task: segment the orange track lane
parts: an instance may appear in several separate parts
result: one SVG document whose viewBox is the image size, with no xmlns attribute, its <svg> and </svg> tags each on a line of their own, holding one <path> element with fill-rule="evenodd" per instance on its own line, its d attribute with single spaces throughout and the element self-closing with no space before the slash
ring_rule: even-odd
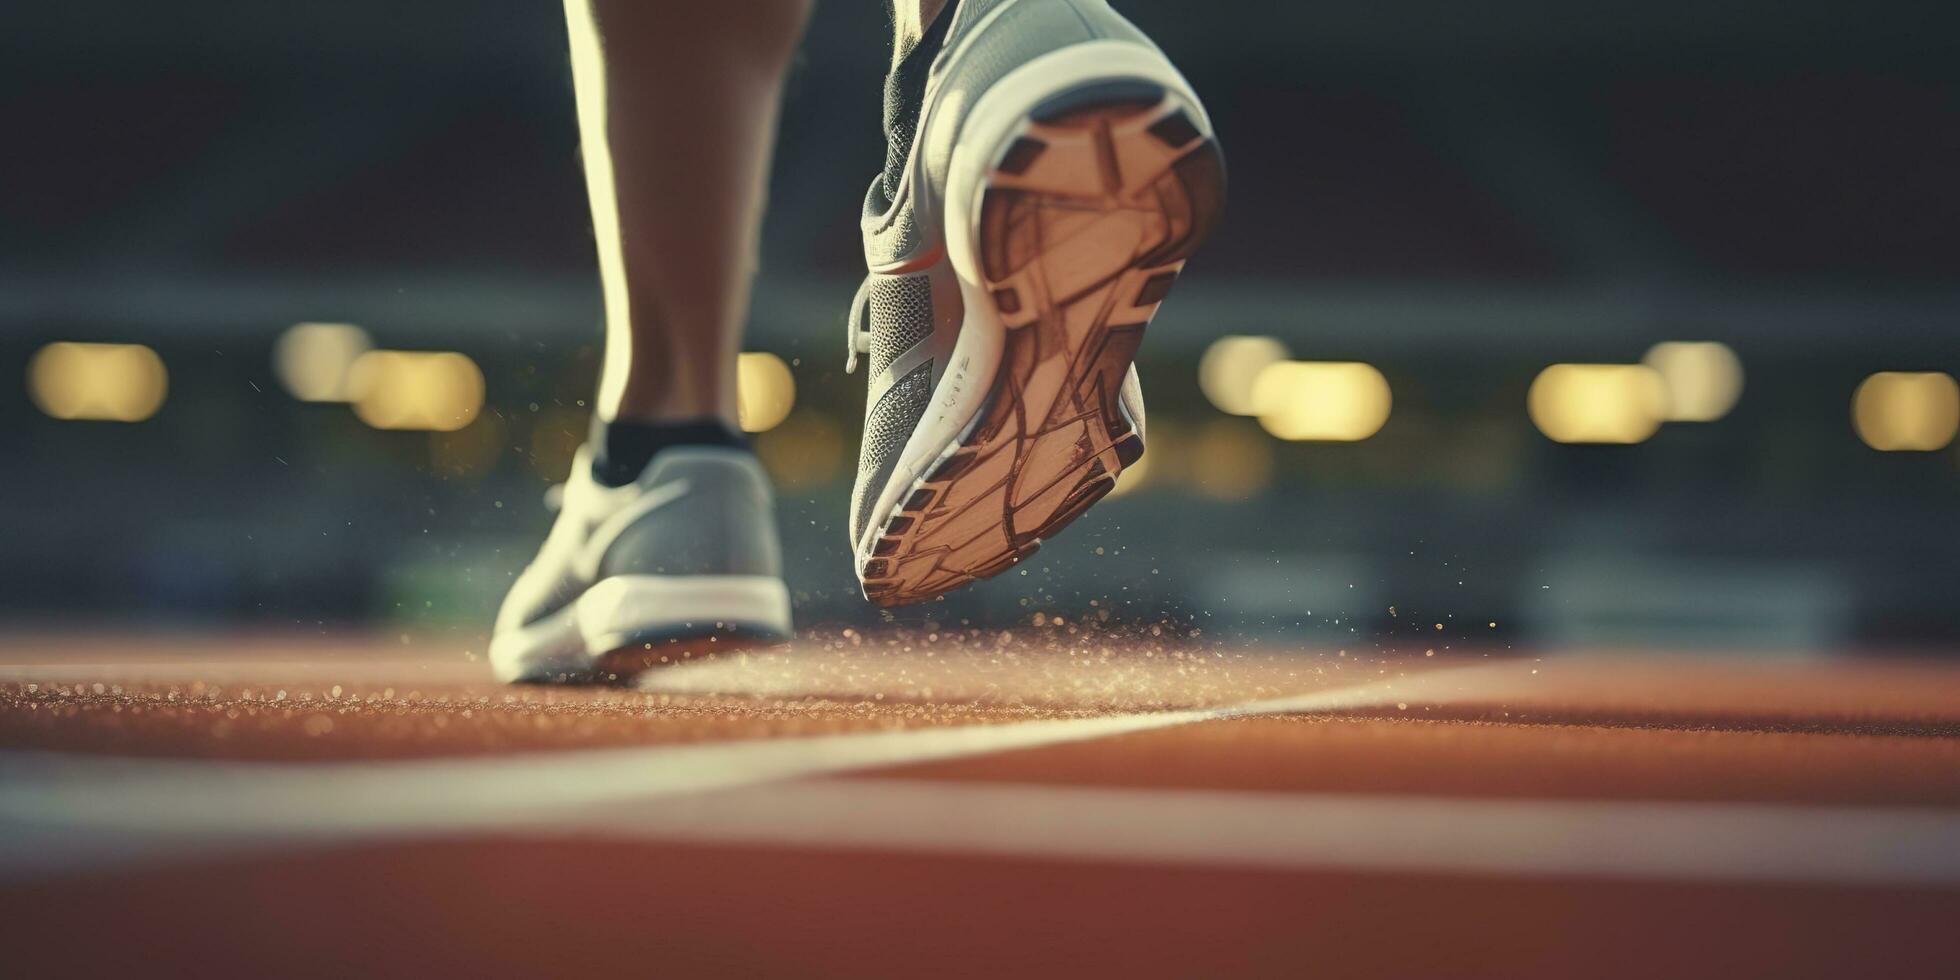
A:
<svg viewBox="0 0 1960 980">
<path fill-rule="evenodd" d="M 1751 802 L 1808 811 L 1841 804 L 1960 815 L 1960 664 L 1696 660 L 1626 656 L 1504 659 L 1471 654 L 1363 661 L 1326 653 L 1231 653 L 1161 640 L 1047 632 L 815 638 L 788 652 L 724 658 L 653 676 L 644 691 L 497 688 L 462 650 L 351 639 L 38 637 L 9 645 L 0 669 L 0 749 L 301 762 L 465 755 L 491 765 L 501 753 L 707 742 L 1072 718 L 1232 704 L 1368 684 L 1390 685 L 1387 696 L 1331 712 L 1222 719 L 862 774 L 939 792 L 937 782 L 1121 788 L 1461 799 Z M 0 935 L 12 976 L 302 976 L 781 975 L 1823 976 L 1947 973 L 1960 958 L 1960 886 L 1600 880 L 1583 877 L 1258 869 L 811 846 L 664 843 L 598 828 L 572 841 L 501 829 L 415 841 L 328 841 L 313 847 L 0 879 Z"/>
</svg>

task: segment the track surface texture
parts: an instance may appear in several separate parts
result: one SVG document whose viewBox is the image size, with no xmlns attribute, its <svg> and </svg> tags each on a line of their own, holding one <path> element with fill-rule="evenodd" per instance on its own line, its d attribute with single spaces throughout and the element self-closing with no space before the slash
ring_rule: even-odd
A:
<svg viewBox="0 0 1960 980">
<path fill-rule="evenodd" d="M 1960 664 L 1913 660 L 1468 652 L 1365 657 L 1312 650 L 1245 651 L 1067 626 L 1012 631 L 821 633 L 785 647 L 651 671 L 636 689 L 501 688 L 460 645 L 425 637 L 13 635 L 0 648 L 0 935 L 12 976 L 573 976 L 590 974 L 885 976 L 1809 976 L 1951 974 L 1960 948 Z"/>
</svg>

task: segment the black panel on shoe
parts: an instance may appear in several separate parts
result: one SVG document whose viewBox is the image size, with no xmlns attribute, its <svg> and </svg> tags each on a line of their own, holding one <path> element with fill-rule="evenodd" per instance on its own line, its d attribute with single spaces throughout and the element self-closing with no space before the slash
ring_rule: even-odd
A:
<svg viewBox="0 0 1960 980">
<path fill-rule="evenodd" d="M 1027 170 L 1046 148 L 1046 144 L 1036 139 L 1023 136 L 1016 138 L 1004 155 L 997 168 L 1001 172 L 1013 175 L 1020 175 Z"/>
<path fill-rule="evenodd" d="M 1131 106 L 1138 112 L 1162 102 L 1165 90 L 1155 83 L 1132 79 L 1119 79 L 1106 82 L 1079 86 L 1051 98 L 1035 106 L 1029 114 L 1036 122 L 1053 123 L 1061 121 L 1078 112 L 1094 109 L 1106 112 L 1120 107 Z"/>
<path fill-rule="evenodd" d="M 1175 270 L 1150 277 L 1142 287 L 1133 303 L 1134 306 L 1144 306 L 1159 303 L 1168 295 L 1178 276 Z"/>
<path fill-rule="evenodd" d="M 1172 149 L 1181 148 L 1200 135 L 1200 132 L 1181 108 L 1153 124 L 1149 129 L 1151 135 Z"/>
<path fill-rule="evenodd" d="M 709 446 L 747 449 L 750 443 L 745 435 L 718 418 L 708 417 L 663 422 L 607 421 L 596 415 L 591 420 L 588 441 L 592 449 L 591 473 L 594 479 L 606 487 L 622 487 L 637 480 L 659 452 L 670 447 L 687 446 Z"/>
</svg>

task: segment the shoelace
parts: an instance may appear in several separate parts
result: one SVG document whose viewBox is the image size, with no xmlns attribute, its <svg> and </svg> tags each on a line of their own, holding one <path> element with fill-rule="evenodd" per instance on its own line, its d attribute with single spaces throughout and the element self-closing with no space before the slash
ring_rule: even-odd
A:
<svg viewBox="0 0 1960 980">
<path fill-rule="evenodd" d="M 854 373 L 861 354 L 869 354 L 871 349 L 871 328 L 869 312 L 869 287 L 872 280 L 867 276 L 859 286 L 851 304 L 846 323 L 847 335 L 847 357 L 845 368 L 847 374 Z"/>
</svg>

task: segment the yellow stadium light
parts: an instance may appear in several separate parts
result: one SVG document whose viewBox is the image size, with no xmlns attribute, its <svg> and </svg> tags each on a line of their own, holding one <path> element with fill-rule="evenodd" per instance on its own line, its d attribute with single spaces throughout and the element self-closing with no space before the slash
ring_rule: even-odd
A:
<svg viewBox="0 0 1960 980">
<path fill-rule="evenodd" d="M 1268 366 L 1291 356 L 1283 342 L 1271 337 L 1228 335 L 1219 338 L 1208 347 L 1199 364 L 1199 383 L 1202 391 L 1215 407 L 1229 414 L 1247 416 L 1258 414 L 1253 403 L 1253 386 L 1260 373 Z"/>
<path fill-rule="evenodd" d="M 504 425 L 495 414 L 481 415 L 471 424 L 456 430 L 430 432 L 430 463 L 435 472 L 446 477 L 464 477 L 480 475 L 493 467 L 506 445 Z"/>
<path fill-rule="evenodd" d="M 358 326 L 335 323 L 300 323 L 291 327 L 282 334 L 275 347 L 274 368 L 283 385 L 297 399 L 310 402 L 349 402 L 349 376 L 353 362 L 372 347 L 368 334 Z"/>
<path fill-rule="evenodd" d="M 369 425 L 380 429 L 454 431 L 466 426 L 480 413 L 485 393 L 484 377 L 475 362 L 465 355 L 453 352 L 420 352 L 373 350 L 358 356 L 349 369 L 349 394 L 356 414 Z"/>
<path fill-rule="evenodd" d="M 1539 374 L 1528 393 L 1528 411 L 1533 422 L 1545 436 L 1560 443 L 1591 443 L 1634 444 L 1649 438 L 1659 426 L 1668 408 L 1668 387 L 1659 372 L 1642 364 L 1554 364 Z"/>
<path fill-rule="evenodd" d="M 765 352 L 744 352 L 739 356 L 737 370 L 738 419 L 744 431 L 753 433 L 766 431 L 778 425 L 788 416 L 795 403 L 795 382 L 788 365 L 777 355 Z"/>
<path fill-rule="evenodd" d="M 1190 447 L 1189 462 L 1191 477 L 1199 493 L 1218 500 L 1239 500 L 1253 496 L 1270 484 L 1273 464 L 1271 446 L 1244 422 L 1221 419 L 1206 425 Z"/>
<path fill-rule="evenodd" d="M 165 400 L 168 384 L 166 368 L 154 350 L 143 345 L 60 342 L 44 346 L 31 361 L 28 374 L 29 395 L 44 413 L 56 419 L 137 422 L 153 417 Z"/>
<path fill-rule="evenodd" d="M 1852 409 L 1854 427 L 1863 442 L 1880 451 L 1938 451 L 1951 443 L 1960 427 L 1960 387 L 1950 375 L 1938 372 L 1882 372 L 1869 376 L 1855 391 Z"/>
<path fill-rule="evenodd" d="M 1189 433 L 1170 417 L 1152 417 L 1149 421 L 1146 452 L 1134 462 L 1122 468 L 1108 496 L 1115 497 L 1127 495 L 1147 487 L 1153 489 L 1171 486 L 1184 478 L 1184 469 L 1189 460 L 1188 446 Z"/>
<path fill-rule="evenodd" d="M 1741 363 L 1732 349 L 1718 342 L 1664 342 L 1654 346 L 1645 355 L 1642 363 L 1660 373 L 1667 389 L 1667 407 L 1663 420 L 1673 422 L 1708 422 L 1720 419 L 1734 407 L 1742 393 L 1744 377 Z"/>
<path fill-rule="evenodd" d="M 1251 393 L 1261 426 L 1278 438 L 1294 441 L 1361 441 L 1377 433 L 1389 418 L 1392 406 L 1391 390 L 1384 376 L 1374 366 L 1359 362 L 1280 361 L 1269 365 L 1258 374 Z"/>
<path fill-rule="evenodd" d="M 529 465 L 538 476 L 554 481 L 561 480 L 569 469 L 578 449 L 586 440 L 591 420 L 590 413 L 583 409 L 555 406 L 546 408 L 532 418 L 530 444 Z"/>
<path fill-rule="evenodd" d="M 846 454 L 844 435 L 839 424 L 830 417 L 806 411 L 792 413 L 782 424 L 755 438 L 755 450 L 780 489 L 789 490 L 825 485 L 837 477 Z"/>
</svg>

